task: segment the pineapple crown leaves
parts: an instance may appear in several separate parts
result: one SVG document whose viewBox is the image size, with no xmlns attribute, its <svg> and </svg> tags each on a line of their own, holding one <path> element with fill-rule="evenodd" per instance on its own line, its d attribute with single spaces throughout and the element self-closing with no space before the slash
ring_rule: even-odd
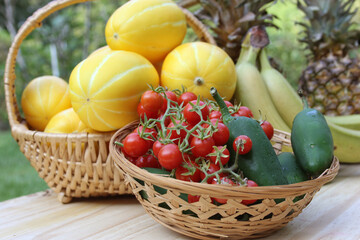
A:
<svg viewBox="0 0 360 240">
<path fill-rule="evenodd" d="M 277 17 L 267 13 L 267 8 L 272 4 L 276 3 L 276 0 L 254 0 L 250 1 L 244 0 L 192 0 L 201 6 L 201 7 L 194 11 L 194 15 L 207 25 L 213 34 L 218 46 L 227 52 L 235 62 L 238 58 L 241 47 L 241 42 L 249 29 L 253 26 L 258 25 L 263 25 L 269 27 L 277 27 L 273 22 L 273 18 Z M 181 2 L 187 2 L 190 0 L 183 0 Z"/>
<path fill-rule="evenodd" d="M 266 8 L 270 6 L 269 3 L 274 3 L 277 1 L 271 0 L 255 0 L 251 1 L 241 0 L 197 0 L 197 2 L 201 4 L 202 8 L 194 12 L 196 13 L 194 14 L 202 20 L 208 21 L 213 24 L 209 24 L 211 28 L 215 33 L 219 34 L 223 31 L 229 32 L 229 35 L 235 35 L 236 32 L 241 33 L 243 36 L 251 26 L 262 24 L 268 24 L 275 27 L 275 25 L 271 23 L 265 23 L 266 20 L 272 20 L 273 16 L 267 13 Z M 219 26 L 223 26 L 220 29 Z"/>
<path fill-rule="evenodd" d="M 345 0 L 341 1 L 335 0 L 303 0 L 303 2 L 297 0 L 297 7 L 304 13 L 307 20 L 306 22 L 296 22 L 304 28 L 303 33 L 305 36 L 298 41 L 306 44 L 311 53 L 308 57 L 311 59 L 316 56 L 317 59 L 322 57 L 330 52 L 332 52 L 337 55 L 346 55 L 350 49 L 357 47 L 359 43 L 358 42 L 360 35 L 360 30 L 353 29 L 353 22 L 351 21 L 358 9 L 353 10 L 354 0 Z"/>
</svg>

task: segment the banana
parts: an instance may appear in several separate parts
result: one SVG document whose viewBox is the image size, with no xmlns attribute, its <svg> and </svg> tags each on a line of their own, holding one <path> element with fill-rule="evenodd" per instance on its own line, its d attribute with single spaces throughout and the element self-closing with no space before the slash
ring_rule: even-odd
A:
<svg viewBox="0 0 360 240">
<path fill-rule="evenodd" d="M 266 85 L 272 100 L 277 110 L 287 124 L 291 127 L 293 120 L 297 113 L 303 109 L 303 106 L 301 98 L 282 75 L 275 69 L 271 67 L 265 52 L 263 49 L 260 55 L 261 73 L 263 79 Z M 360 163 L 360 115 L 358 115 L 340 116 L 333 117 L 329 116 L 325 116 L 326 119 L 332 134 L 335 148 L 334 155 L 339 158 L 340 162 L 347 163 Z"/>
<path fill-rule="evenodd" d="M 293 121 L 295 117 L 299 112 L 303 110 L 303 106 L 302 101 L 300 97 L 289 83 L 280 72 L 273 68 L 269 63 L 267 54 L 265 49 L 262 49 L 260 55 L 261 75 L 267 87 L 267 89 L 276 108 L 280 115 L 284 120 L 287 125 L 291 128 Z"/>
<path fill-rule="evenodd" d="M 257 56 L 260 50 L 261 49 L 251 45 L 250 38 L 251 32 L 246 37 L 242 45 L 242 50 L 238 61 L 236 65 L 237 79 L 237 83 L 234 97 L 237 102 L 248 107 L 252 110 L 255 119 L 264 118 L 272 124 L 274 128 L 288 132 L 291 131 L 289 126 L 284 121 L 277 111 L 268 92 L 268 91 L 260 73 L 255 64 Z"/>
<path fill-rule="evenodd" d="M 360 163 L 360 130 L 353 130 L 342 127 L 335 124 L 329 121 L 327 121 L 331 131 L 333 138 L 335 148 L 334 155 L 338 157 L 340 162 L 345 163 Z"/>
<path fill-rule="evenodd" d="M 335 116 L 325 116 L 327 120 L 339 126 L 350 129 L 356 130 L 360 130 L 360 114 L 353 114 L 353 115 Z"/>
</svg>

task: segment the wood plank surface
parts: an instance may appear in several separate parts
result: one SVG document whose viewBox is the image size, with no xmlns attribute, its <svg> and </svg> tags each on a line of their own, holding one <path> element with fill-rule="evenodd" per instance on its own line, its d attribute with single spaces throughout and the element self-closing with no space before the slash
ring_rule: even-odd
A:
<svg viewBox="0 0 360 240">
<path fill-rule="evenodd" d="M 187 240 L 192 239 L 170 230 L 158 223 L 150 217 L 132 195 L 120 196 L 109 198 L 74 199 L 70 204 L 62 204 L 57 199 L 56 195 L 51 190 L 5 201 L 0 203 L 0 239 L 47 239 L 157 239 L 180 239 Z M 352 165 L 342 164 L 338 175 L 333 182 L 324 186 L 315 196 L 313 200 L 303 212 L 285 227 L 271 236 L 263 239 L 270 240 L 280 239 L 303 240 L 313 239 L 320 240 L 356 240 L 360 239 L 360 164 Z"/>
</svg>

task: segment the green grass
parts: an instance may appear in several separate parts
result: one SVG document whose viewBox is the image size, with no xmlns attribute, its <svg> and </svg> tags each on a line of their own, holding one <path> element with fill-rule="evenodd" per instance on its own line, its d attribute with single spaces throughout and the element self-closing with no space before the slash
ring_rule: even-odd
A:
<svg viewBox="0 0 360 240">
<path fill-rule="evenodd" d="M 0 134 L 0 201 L 2 201 L 13 198 L 33 193 L 47 189 L 48 187 L 43 179 L 41 179 L 36 171 L 31 165 L 20 150 L 18 145 L 11 135 L 10 131 L 2 131 Z"/>
</svg>

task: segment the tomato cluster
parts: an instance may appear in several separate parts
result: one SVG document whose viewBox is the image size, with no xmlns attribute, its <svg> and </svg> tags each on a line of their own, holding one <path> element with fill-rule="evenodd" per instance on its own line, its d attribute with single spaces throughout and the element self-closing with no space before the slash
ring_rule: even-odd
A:
<svg viewBox="0 0 360 240">
<path fill-rule="evenodd" d="M 132 163 L 139 167 L 156 168 L 161 168 L 171 171 L 171 175 L 179 180 L 212 184 L 246 185 L 250 187 L 257 186 L 253 181 L 244 179 L 240 170 L 234 167 L 229 161 L 231 156 L 227 146 L 230 134 L 228 127 L 222 122 L 222 115 L 216 102 L 200 99 L 194 93 L 186 91 L 169 91 L 161 87 L 147 91 L 142 95 L 137 109 L 140 117 L 140 124 L 134 131 L 125 137 L 120 145 L 123 153 Z M 246 154 L 251 151 L 252 141 L 248 136 L 242 135 L 237 137 L 233 143 L 233 149 L 237 149 L 237 154 Z M 233 116 L 253 117 L 251 110 L 244 106 L 235 106 L 230 102 L 225 102 Z M 270 123 L 263 121 L 261 125 L 269 138 L 274 134 Z M 220 204 L 226 203 L 226 199 L 213 198 L 213 201 Z M 198 196 L 188 196 L 188 202 L 198 201 Z M 252 204 L 252 200 L 244 200 L 242 204 Z"/>
</svg>

